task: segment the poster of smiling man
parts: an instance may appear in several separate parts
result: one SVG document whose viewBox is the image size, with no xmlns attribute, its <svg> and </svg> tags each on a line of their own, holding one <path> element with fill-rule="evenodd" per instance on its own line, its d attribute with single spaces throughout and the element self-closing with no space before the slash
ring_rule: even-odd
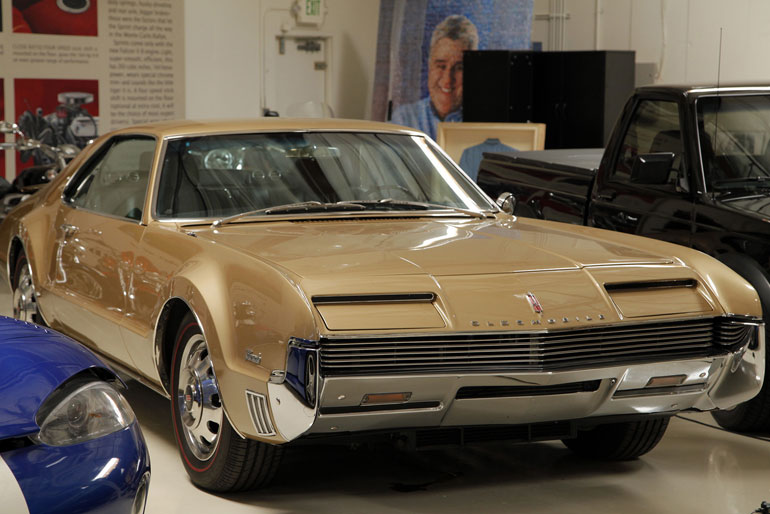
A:
<svg viewBox="0 0 770 514">
<path fill-rule="evenodd" d="M 375 120 L 385 120 L 419 129 L 435 138 L 438 121 L 462 121 L 463 50 L 490 49 L 526 50 L 530 48 L 533 0 L 381 0 L 376 69 L 372 113 Z"/>
</svg>

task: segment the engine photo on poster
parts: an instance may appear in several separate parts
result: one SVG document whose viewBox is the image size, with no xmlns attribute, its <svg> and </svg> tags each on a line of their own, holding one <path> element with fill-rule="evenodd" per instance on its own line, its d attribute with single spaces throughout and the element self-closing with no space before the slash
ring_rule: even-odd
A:
<svg viewBox="0 0 770 514">
<path fill-rule="evenodd" d="M 26 137 L 36 139 L 47 145 L 54 146 L 65 144 L 72 144 L 82 149 L 93 139 L 98 136 L 98 119 L 99 109 L 97 80 L 39 79 L 17 79 L 14 81 L 16 122 Z M 29 150 L 18 153 L 16 167 L 17 174 L 23 169 L 33 165 L 50 164 L 51 158 L 39 150 Z"/>
<path fill-rule="evenodd" d="M 28 33 L 85 36 L 97 36 L 97 0 L 13 0 L 12 5 L 13 33 Z"/>
</svg>

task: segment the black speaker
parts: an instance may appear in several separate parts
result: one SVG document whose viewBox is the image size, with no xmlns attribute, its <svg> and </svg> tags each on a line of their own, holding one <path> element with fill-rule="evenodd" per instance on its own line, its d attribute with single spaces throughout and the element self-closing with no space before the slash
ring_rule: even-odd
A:
<svg viewBox="0 0 770 514">
<path fill-rule="evenodd" d="M 463 121 L 472 122 L 524 122 L 532 120 L 533 104 L 533 76 L 532 53 L 524 51 L 492 50 L 464 51 L 463 66 Z"/>
</svg>

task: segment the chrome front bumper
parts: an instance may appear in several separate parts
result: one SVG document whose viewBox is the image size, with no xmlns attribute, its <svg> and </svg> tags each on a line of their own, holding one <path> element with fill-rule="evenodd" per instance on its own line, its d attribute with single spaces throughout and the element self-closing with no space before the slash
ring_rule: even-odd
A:
<svg viewBox="0 0 770 514">
<path fill-rule="evenodd" d="M 269 383 L 267 400 L 277 433 L 288 442 L 305 435 L 411 428 L 486 425 L 514 425 L 567 420 L 580 420 L 610 416 L 672 414 L 686 409 L 707 410 L 730 408 L 755 396 L 762 386 L 765 364 L 765 345 L 764 326 L 759 324 L 755 342 L 734 353 L 714 357 L 554 372 L 415 374 L 410 375 L 356 376 L 317 378 L 317 400 L 314 407 L 309 407 L 287 383 Z M 362 405 L 363 396 L 384 393 L 410 393 L 408 401 L 396 404 Z M 564 392 L 561 386 L 591 384 L 583 390 Z M 475 397 L 457 393 L 464 388 L 474 388 Z"/>
</svg>

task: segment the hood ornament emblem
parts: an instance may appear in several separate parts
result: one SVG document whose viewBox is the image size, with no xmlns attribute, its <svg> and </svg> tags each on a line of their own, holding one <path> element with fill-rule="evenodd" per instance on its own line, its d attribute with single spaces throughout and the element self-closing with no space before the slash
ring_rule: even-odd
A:
<svg viewBox="0 0 770 514">
<path fill-rule="evenodd" d="M 530 304 L 533 310 L 537 314 L 541 314 L 543 311 L 542 305 L 534 294 L 530 292 L 526 293 L 526 297 Z"/>
</svg>

